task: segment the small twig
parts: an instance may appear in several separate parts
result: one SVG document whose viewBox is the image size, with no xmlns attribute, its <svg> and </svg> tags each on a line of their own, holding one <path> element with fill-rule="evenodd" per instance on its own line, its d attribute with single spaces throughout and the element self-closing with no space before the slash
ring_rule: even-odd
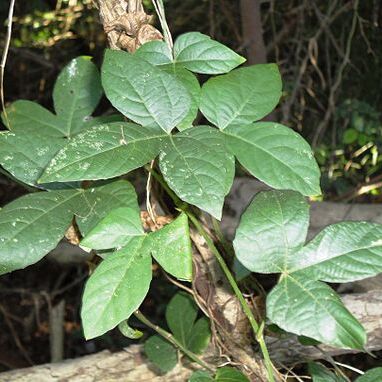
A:
<svg viewBox="0 0 382 382">
<path fill-rule="evenodd" d="M 357 25 L 359 0 L 355 0 L 353 8 L 353 16 L 352 23 L 348 38 L 346 43 L 346 47 L 344 57 L 337 72 L 337 75 L 334 83 L 330 90 L 328 106 L 327 110 L 323 119 L 317 128 L 317 129 L 312 142 L 312 146 L 316 147 L 319 139 L 323 133 L 326 128 L 331 117 L 335 109 L 335 99 L 339 88 L 341 84 L 345 68 L 346 68 L 350 61 L 350 57 L 353 39 Z"/>
<path fill-rule="evenodd" d="M 154 7 L 159 19 L 162 29 L 164 38 L 171 52 L 172 52 L 173 47 L 173 43 L 172 36 L 169 29 L 165 14 L 163 2 L 162 0 L 152 0 Z"/>
<path fill-rule="evenodd" d="M 155 225 L 156 226 L 157 224 L 155 216 L 154 211 L 151 204 L 151 196 L 150 198 L 151 192 L 151 185 L 152 171 L 154 166 L 155 160 L 152 160 L 150 164 L 150 169 L 149 169 L 147 181 L 146 186 L 146 207 L 148 212 L 151 219 Z"/>
<path fill-rule="evenodd" d="M 335 361 L 334 362 L 335 364 L 348 369 L 353 371 L 356 372 L 356 373 L 361 375 L 365 374 L 364 372 L 356 368 L 349 365 L 345 364 Z"/>
<path fill-rule="evenodd" d="M 4 47 L 0 67 L 0 95 L 2 108 L 7 125 L 9 128 L 9 122 L 5 106 L 4 87 L 4 73 L 10 44 L 12 33 L 12 24 L 15 0 L 11 0 L 9 9 L 7 25 L 7 30 Z"/>
<path fill-rule="evenodd" d="M 4 317 L 4 319 L 12 334 L 16 345 L 25 359 L 30 365 L 34 365 L 33 361 L 32 361 L 23 345 L 22 344 L 18 335 L 17 332 L 8 316 L 8 314 L 4 307 L 0 304 L 0 310 Z"/>
</svg>

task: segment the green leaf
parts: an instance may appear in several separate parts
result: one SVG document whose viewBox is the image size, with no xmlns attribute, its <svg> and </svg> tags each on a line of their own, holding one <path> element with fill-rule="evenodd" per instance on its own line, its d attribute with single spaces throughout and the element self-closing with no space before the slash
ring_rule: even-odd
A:
<svg viewBox="0 0 382 382">
<path fill-rule="evenodd" d="M 125 117 L 121 114 L 117 113 L 119 114 L 104 115 L 95 117 L 89 117 L 83 126 L 84 130 L 95 126 L 117 122 L 125 122 Z"/>
<path fill-rule="evenodd" d="M 215 129 L 205 126 L 201 126 L 189 129 L 170 137 L 160 155 L 160 168 L 165 179 L 168 184 L 182 200 L 195 205 L 220 220 L 225 196 L 227 195 L 232 185 L 234 174 L 234 157 L 227 152 L 223 135 Z"/>
<path fill-rule="evenodd" d="M 86 236 L 81 242 L 81 246 L 98 250 L 114 248 L 125 246 L 132 238 L 143 235 L 144 232 L 141 223 L 139 211 L 133 207 L 120 207 L 109 212 Z"/>
<path fill-rule="evenodd" d="M 360 324 L 343 305 L 338 295 L 327 285 L 321 282 L 291 275 L 289 276 L 284 276 L 272 291 L 267 295 L 267 315 L 270 320 L 285 330 L 295 334 L 307 336 L 329 345 L 342 348 L 346 348 L 363 349 L 366 342 L 366 334 L 364 329 Z"/>
<path fill-rule="evenodd" d="M 196 354 L 201 354 L 207 347 L 210 341 L 211 337 L 210 322 L 208 318 L 203 317 L 196 321 L 196 322 L 193 326 L 192 331 L 187 341 L 187 348 L 192 352 Z"/>
<path fill-rule="evenodd" d="M 147 340 L 144 345 L 144 349 L 146 354 L 150 361 L 154 363 L 162 372 L 166 373 L 173 369 L 176 365 L 178 361 L 178 357 L 176 348 L 170 343 L 163 338 L 158 335 L 154 335 Z"/>
<path fill-rule="evenodd" d="M 231 126 L 223 131 L 227 138 L 227 145 L 241 163 L 251 174 L 270 186 L 277 189 L 289 189 L 297 191 L 307 196 L 316 195 L 321 194 L 320 186 L 319 182 L 320 178 L 320 171 L 312 153 L 310 146 L 301 136 L 292 130 L 284 126 L 277 123 L 265 122 L 260 122 L 252 125 Z"/>
<path fill-rule="evenodd" d="M 107 50 L 102 68 L 102 81 L 107 97 L 116 109 L 135 122 L 145 126 L 160 126 L 165 132 L 170 133 L 173 128 L 184 119 L 189 111 L 191 104 L 191 100 L 187 90 L 175 77 L 154 66 L 137 56 L 121 51 Z"/>
<path fill-rule="evenodd" d="M 137 309 L 143 301 L 149 289 L 152 276 L 151 263 L 151 258 L 148 252 L 144 247 L 145 241 L 145 236 L 134 238 L 125 247 L 106 258 L 96 269 L 87 282 L 85 288 L 81 313 L 82 322 L 85 336 L 86 339 L 94 338 L 103 334 L 117 326 L 121 322 L 128 319 L 133 312 Z"/>
<path fill-rule="evenodd" d="M 238 69 L 228 74 L 209 79 L 202 87 L 201 105 L 200 108 L 206 118 L 221 129 L 223 129 L 232 124 L 241 124 L 246 125 L 262 118 L 271 112 L 278 103 L 281 96 L 282 84 L 280 74 L 277 65 L 273 64 L 262 64 Z"/>
<path fill-rule="evenodd" d="M 174 336 L 183 346 L 187 347 L 188 341 L 191 335 L 196 318 L 198 309 L 195 303 L 191 297 L 183 292 L 179 292 L 171 299 L 167 306 L 166 311 L 166 320 L 169 327 Z"/>
<path fill-rule="evenodd" d="M 248 378 L 245 376 L 238 370 L 234 368 L 226 366 L 218 369 L 215 377 L 215 381 L 218 382 L 249 382 Z"/>
<path fill-rule="evenodd" d="M 31 129 L 31 125 L 42 137 L 45 134 L 52 136 L 62 137 L 64 133 L 64 128 L 62 125 L 62 121 L 55 115 L 40 105 L 34 102 L 26 100 L 19 100 L 12 103 L 6 110 L 9 123 L 8 129 L 15 133 L 23 133 L 27 128 Z M 6 125 L 5 120 L 3 115 L 4 124 Z"/>
<path fill-rule="evenodd" d="M 165 65 L 162 69 L 169 73 L 173 74 L 178 80 L 182 83 L 189 93 L 191 100 L 191 104 L 190 109 L 188 113 L 183 120 L 178 123 L 177 128 L 182 131 L 192 126 L 193 122 L 197 116 L 200 103 L 201 92 L 201 88 L 198 79 L 190 72 L 182 67 L 178 65 Z"/>
<path fill-rule="evenodd" d="M 172 55 L 171 51 L 168 46 L 164 41 L 156 40 L 154 41 L 149 41 L 144 44 L 135 52 L 135 56 L 147 61 L 148 62 L 153 65 L 161 65 L 170 64 L 172 61 Z"/>
<path fill-rule="evenodd" d="M 168 136 L 163 131 L 157 128 L 144 127 L 130 123 L 115 122 L 110 124 L 97 126 L 78 135 L 74 138 L 53 158 L 38 182 L 44 183 L 56 181 L 89 180 L 106 179 L 121 175 L 144 165 L 156 157 L 164 140 Z"/>
<path fill-rule="evenodd" d="M 89 120 L 89 116 L 96 106 L 102 94 L 102 90 L 98 70 L 87 58 L 79 57 L 71 62 L 60 74 L 56 82 L 53 95 L 57 116 L 35 103 L 23 100 L 14 102 L 7 110 L 10 132 L 2 132 L 0 138 L 0 164 L 16 178 L 29 185 L 36 186 L 37 181 L 50 161 L 68 142 L 67 137 L 72 136 L 82 129 L 89 128 L 94 125 Z M 43 185 L 42 188 L 55 188 L 56 185 Z"/>
<path fill-rule="evenodd" d="M 151 250 L 151 253 L 154 258 L 166 272 L 179 279 L 190 281 L 192 280 L 192 251 L 187 214 L 182 213 L 176 220 L 157 231 L 153 232 L 148 235 L 148 244 Z"/>
<path fill-rule="evenodd" d="M 312 382 L 347 382 L 344 378 L 337 375 L 332 372 L 320 363 L 315 363 L 311 362 L 310 364 L 309 362 L 308 368 L 309 372 L 312 377 Z"/>
<path fill-rule="evenodd" d="M 98 104 L 103 92 L 99 73 L 97 67 L 91 62 L 89 57 L 82 56 L 74 59 L 65 67 L 58 77 L 54 86 L 53 95 L 54 106 L 58 116 L 62 121 L 64 127 L 62 131 L 66 136 L 70 136 L 80 131 L 88 116 L 90 116 Z"/>
<path fill-rule="evenodd" d="M 359 133 L 357 130 L 351 128 L 346 130 L 345 131 L 342 139 L 344 144 L 350 144 L 354 143 L 358 139 Z"/>
<path fill-rule="evenodd" d="M 122 322 L 118 325 L 118 327 L 119 331 L 126 337 L 130 339 L 138 339 L 142 337 L 143 336 L 143 332 L 140 331 L 129 326 L 127 320 L 126 320 Z"/>
<path fill-rule="evenodd" d="M 36 129 L 36 125 L 24 126 L 24 131 L 15 133 L 13 131 L 0 133 L 0 163 L 2 167 L 15 177 L 25 183 L 32 186 L 36 186 L 38 180 L 44 170 L 51 160 L 66 142 L 60 137 L 58 137 L 56 131 L 52 129 L 45 131 Z"/>
<path fill-rule="evenodd" d="M 113 210 L 124 207 L 133 208 L 137 211 L 139 211 L 136 192 L 131 184 L 125 180 L 116 181 L 94 187 L 87 189 L 85 194 L 86 198 L 81 210 L 76 215 L 76 221 L 81 233 L 85 236 L 108 214 Z"/>
<path fill-rule="evenodd" d="M 33 193 L 19 198 L 5 206 L 0 212 L 0 274 L 4 274 L 15 270 L 24 268 L 37 262 L 53 249 L 54 249 L 67 230 L 71 223 L 76 205 L 83 191 L 77 190 L 65 190 L 61 191 L 57 191 Z"/>
<path fill-rule="evenodd" d="M 240 56 L 230 49 L 217 41 L 212 40 L 209 36 L 196 32 L 190 32 L 181 35 L 175 40 L 174 49 L 175 62 L 181 64 L 188 69 L 196 73 L 209 74 L 217 74 L 226 73 L 245 62 L 245 58 Z"/>
<path fill-rule="evenodd" d="M 294 272 L 298 270 L 307 277 L 328 282 L 349 282 L 362 279 L 376 275 L 382 271 L 382 225 L 364 222 L 341 222 L 327 227 L 321 232 L 309 243 L 290 259 L 289 269 Z"/>
<path fill-rule="evenodd" d="M 288 262 L 289 257 L 294 257 L 294 252 L 305 243 L 309 222 L 309 206 L 302 195 L 293 191 L 267 191 L 257 194 L 247 209 L 243 214 L 233 243 L 236 255 L 241 264 L 253 272 L 266 273 L 278 273 L 284 271 Z"/>
<path fill-rule="evenodd" d="M 188 381 L 189 382 L 213 382 L 214 380 L 210 375 L 210 374 L 204 371 L 199 370 L 194 372 L 193 373 Z"/>
<path fill-rule="evenodd" d="M 380 382 L 382 379 L 382 367 L 378 367 L 367 371 L 364 375 L 361 376 L 356 379 L 356 382 Z"/>
</svg>

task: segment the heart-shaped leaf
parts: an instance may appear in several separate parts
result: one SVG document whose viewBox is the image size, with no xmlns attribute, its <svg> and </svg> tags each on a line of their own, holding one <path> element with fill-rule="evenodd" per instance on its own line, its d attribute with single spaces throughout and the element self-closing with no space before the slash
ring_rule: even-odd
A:
<svg viewBox="0 0 382 382">
<path fill-rule="evenodd" d="M 106 95 L 115 108 L 135 122 L 145 126 L 158 126 L 168 133 L 180 122 L 182 121 L 189 111 L 191 104 L 191 100 L 187 89 L 173 76 L 152 65 L 145 60 L 136 55 L 121 51 L 107 50 L 105 54 L 104 62 L 102 68 L 102 82 Z"/>
<path fill-rule="evenodd" d="M 228 146 L 240 162 L 251 174 L 270 186 L 277 189 L 289 189 L 297 191 L 308 196 L 321 194 L 320 185 L 320 171 L 312 153 L 310 146 L 301 136 L 292 130 L 280 124 L 268 122 L 260 122 L 255 124 L 249 125 L 231 126 L 224 130 L 227 138 L 227 144 Z"/>
<path fill-rule="evenodd" d="M 231 187 L 234 175 L 234 157 L 227 152 L 224 137 L 218 130 L 205 126 L 198 126 L 200 127 L 191 128 L 170 137 L 160 155 L 160 167 L 165 180 L 181 199 L 187 202 L 195 205 L 219 219 L 221 218 L 222 210 L 224 199 Z"/>
<path fill-rule="evenodd" d="M 129 318 L 132 313 L 140 306 L 148 291 L 152 276 L 151 263 L 151 258 L 149 253 L 145 248 L 145 235 L 133 239 L 122 249 L 109 256 L 97 267 L 95 271 L 87 281 L 83 297 L 83 303 L 81 313 L 82 322 L 86 339 L 90 339 L 101 335 L 113 328 L 123 321 Z"/>
<path fill-rule="evenodd" d="M 179 36 L 176 40 L 174 46 L 174 50 L 175 62 L 181 64 L 188 69 L 196 73 L 209 74 L 217 74 L 226 73 L 243 63 L 245 59 L 237 54 L 229 48 L 205 35 L 198 32 L 190 32 Z"/>
<path fill-rule="evenodd" d="M 121 175 L 144 165 L 156 157 L 167 136 L 161 129 L 145 127 L 130 123 L 115 122 L 110 124 L 96 126 L 76 136 L 51 160 L 39 182 L 44 183 L 56 181 L 90 180 L 105 179 Z"/>
<path fill-rule="evenodd" d="M 200 108 L 206 118 L 221 129 L 225 129 L 228 125 L 247 125 L 262 118 L 271 112 L 278 103 L 281 96 L 282 84 L 280 74 L 277 65 L 273 64 L 262 64 L 238 69 L 228 74 L 209 79 L 202 87 L 201 105 Z"/>
</svg>

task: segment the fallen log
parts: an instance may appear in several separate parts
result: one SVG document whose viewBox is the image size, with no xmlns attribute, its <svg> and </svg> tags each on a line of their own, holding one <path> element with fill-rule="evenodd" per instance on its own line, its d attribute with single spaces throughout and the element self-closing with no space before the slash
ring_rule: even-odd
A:
<svg viewBox="0 0 382 382">
<path fill-rule="evenodd" d="M 156 367 L 148 361 L 144 355 L 142 345 L 133 345 L 117 353 L 105 351 L 96 354 L 62 362 L 43 365 L 1 373 L 0 374 L 0 382 L 28 382 L 32 381 L 47 382 L 61 382 L 65 381 L 76 382 L 95 382 L 99 381 L 116 382 L 170 382 L 186 382 L 193 371 L 194 365 L 179 363 L 175 369 L 169 373 L 161 375 Z M 344 295 L 343 300 L 348 309 L 359 319 L 366 329 L 368 336 L 367 351 L 374 351 L 382 349 L 382 295 L 380 289 L 365 293 Z M 349 349 L 337 349 L 326 346 L 315 347 L 311 346 L 302 346 L 295 337 L 284 339 L 266 337 L 272 359 L 278 365 L 290 365 L 303 362 L 309 359 L 320 359 L 325 358 L 325 354 L 332 356 L 357 352 Z"/>
</svg>

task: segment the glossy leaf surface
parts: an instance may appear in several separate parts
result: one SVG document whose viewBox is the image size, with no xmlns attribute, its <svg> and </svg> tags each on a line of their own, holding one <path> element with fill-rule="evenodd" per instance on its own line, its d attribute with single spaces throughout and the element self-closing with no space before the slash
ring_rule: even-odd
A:
<svg viewBox="0 0 382 382">
<path fill-rule="evenodd" d="M 148 291 L 152 276 L 151 263 L 151 258 L 148 252 L 144 250 L 145 237 L 141 236 L 133 239 L 122 249 L 107 257 L 96 269 L 87 282 L 84 293 L 81 314 L 84 332 L 86 339 L 90 339 L 101 335 L 112 329 L 125 320 L 140 306 Z"/>
<path fill-rule="evenodd" d="M 135 56 L 145 60 L 153 65 L 164 65 L 172 63 L 172 54 L 166 42 L 158 40 L 154 40 L 156 41 L 151 41 L 147 42 L 138 48 L 136 52 L 135 51 Z"/>
<path fill-rule="evenodd" d="M 252 202 L 241 217 L 240 225 L 237 229 L 234 244 L 235 252 L 238 259 L 246 268 L 254 272 L 265 273 L 279 273 L 284 271 L 287 267 L 289 257 L 294 257 L 294 253 L 296 249 L 303 246 L 305 242 L 309 223 L 309 207 L 303 196 L 297 192 L 289 191 L 282 191 L 278 192 L 270 191 L 258 193 Z"/>
<path fill-rule="evenodd" d="M 227 145 L 241 163 L 251 174 L 270 186 L 277 189 L 289 189 L 297 191 L 308 196 L 321 194 L 320 185 L 320 171 L 309 145 L 301 136 L 292 130 L 280 124 L 268 122 L 260 122 L 255 124 L 249 125 L 231 126 L 223 131 L 227 138 Z"/>
<path fill-rule="evenodd" d="M 58 77 L 54 86 L 53 95 L 54 106 L 58 116 L 62 121 L 64 127 L 63 132 L 66 136 L 71 136 L 81 130 L 82 126 L 95 109 L 103 93 L 99 73 L 97 67 L 90 61 L 90 57 L 82 57 L 74 58 L 63 70 Z"/>
<path fill-rule="evenodd" d="M 76 215 L 76 222 L 83 236 L 85 236 L 107 215 L 114 209 L 126 207 L 139 211 L 136 192 L 131 184 L 125 180 L 120 180 L 95 186 L 86 190 L 86 200 L 83 204 L 81 210 Z"/>
<path fill-rule="evenodd" d="M 130 123 L 114 123 L 96 126 L 89 130 L 76 136 L 54 157 L 38 182 L 45 183 L 55 181 L 89 180 L 106 179 L 121 175 L 144 165 L 156 157 L 164 140 L 168 136 L 161 129 L 144 127 Z"/>
<path fill-rule="evenodd" d="M 176 220 L 157 231 L 153 232 L 148 235 L 148 243 L 151 253 L 154 258 L 166 272 L 179 279 L 190 281 L 192 280 L 192 251 L 189 228 L 187 215 L 181 214 Z"/>
<path fill-rule="evenodd" d="M 131 207 L 119 207 L 109 212 L 86 236 L 81 242 L 81 246 L 98 250 L 122 247 L 126 245 L 132 238 L 143 235 L 143 230 L 140 218 L 139 210 Z"/>
<path fill-rule="evenodd" d="M 56 246 L 65 233 L 71 222 L 81 195 L 84 191 L 74 190 L 67 190 L 65 191 L 58 191 L 34 193 L 21 197 L 10 203 L 0 210 L 0 274 L 4 274 L 15 270 L 24 268 L 37 262 Z"/>
<path fill-rule="evenodd" d="M 102 81 L 106 95 L 115 108 L 133 121 L 144 126 L 158 126 L 166 132 L 169 133 L 178 123 L 182 121 L 189 111 L 191 104 L 191 100 L 188 92 L 184 86 L 173 76 L 152 65 L 138 56 L 121 51 L 117 51 L 107 50 L 102 68 Z"/>
<path fill-rule="evenodd" d="M 175 62 L 181 64 L 188 69 L 196 73 L 209 74 L 219 74 L 228 72 L 244 62 L 245 62 L 245 58 L 241 57 L 229 48 L 205 35 L 198 32 L 190 32 L 182 35 L 177 38 L 174 45 L 174 50 Z"/>
<path fill-rule="evenodd" d="M 177 128 L 182 131 L 192 126 L 193 122 L 197 116 L 199 107 L 200 106 L 201 88 L 198 79 L 191 72 L 184 68 L 179 65 L 167 65 L 163 66 L 163 70 L 173 75 L 182 83 L 189 93 L 191 99 L 191 103 L 189 111 L 183 120 L 178 123 Z"/>
<path fill-rule="evenodd" d="M 343 305 L 338 295 L 327 285 L 321 282 L 301 277 L 285 276 L 267 296 L 267 314 L 271 321 L 278 325 L 282 328 L 293 333 L 310 337 L 326 344 L 342 348 L 351 348 L 362 349 L 366 342 L 366 334 L 364 329 L 361 325 L 350 313 Z"/>
<path fill-rule="evenodd" d="M 228 125 L 247 125 L 262 118 L 271 112 L 278 103 L 281 96 L 281 90 L 282 86 L 280 74 L 277 65 L 273 64 L 262 64 L 238 69 L 228 74 L 209 79 L 202 87 L 201 106 L 201 110 L 205 117 L 212 123 L 221 129 L 225 129 Z"/>
<path fill-rule="evenodd" d="M 328 226 L 303 248 L 291 259 L 289 267 L 291 270 L 302 269 L 299 273 L 303 273 L 307 277 L 314 279 L 330 282 L 349 282 L 369 277 L 376 275 L 382 271 L 382 225 L 364 222 L 344 222 Z"/>
<path fill-rule="evenodd" d="M 217 130 L 206 126 L 200 126 L 183 131 L 170 138 L 160 155 L 160 168 L 165 179 L 168 184 L 182 200 L 194 205 L 209 213 L 218 219 L 222 218 L 221 217 L 224 198 L 230 190 L 233 181 L 234 173 L 234 157 L 228 153 L 226 149 L 224 138 Z"/>
</svg>

